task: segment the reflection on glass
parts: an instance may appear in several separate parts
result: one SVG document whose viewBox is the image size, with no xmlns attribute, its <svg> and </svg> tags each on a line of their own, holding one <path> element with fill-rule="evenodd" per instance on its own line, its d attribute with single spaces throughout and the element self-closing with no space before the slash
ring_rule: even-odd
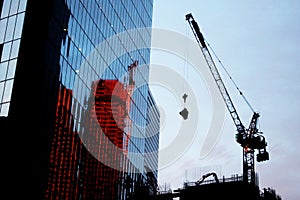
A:
<svg viewBox="0 0 300 200">
<path fill-rule="evenodd" d="M 13 15 L 17 13 L 19 2 L 19 0 L 11 0 L 11 4 L 10 11 L 9 15 Z"/>
<path fill-rule="evenodd" d="M 13 78 L 12 80 L 6 81 L 4 89 L 3 97 L 2 102 L 6 102 L 10 101 L 11 97 L 12 88 L 13 84 Z"/>
<path fill-rule="evenodd" d="M 6 42 L 3 46 L 2 56 L 0 61 L 4 61 L 9 59 L 10 52 L 11 48 L 11 44 L 13 43 L 9 42 L 7 44 Z"/>
<path fill-rule="evenodd" d="M 4 0 L 2 9 L 1 18 L 7 17 L 9 12 L 10 2 L 10 0 Z"/>
<path fill-rule="evenodd" d="M 12 60 L 9 62 L 7 74 L 7 78 L 6 79 L 14 78 L 14 77 L 16 66 L 17 59 L 13 59 L 15 60 Z"/>
<path fill-rule="evenodd" d="M 7 18 L 3 19 L 0 21 L 0 43 L 3 43 L 4 41 L 4 37 L 6 28 Z"/>
<path fill-rule="evenodd" d="M 23 12 L 21 15 L 20 13 L 17 17 L 16 27 L 15 28 L 14 39 L 17 39 L 21 37 L 23 25 L 24 17 L 25 14 Z"/>
<path fill-rule="evenodd" d="M 14 26 L 15 28 L 16 15 L 12 16 L 8 18 L 8 22 L 5 36 L 5 40 L 4 40 L 5 42 L 8 41 L 12 40 L 13 36 Z"/>
<path fill-rule="evenodd" d="M 6 104 L 2 104 L 0 112 L 0 116 L 7 116 L 8 115 L 9 105 L 11 103 L 4 103 Z"/>
<path fill-rule="evenodd" d="M 8 62 L 4 62 L 0 64 L 0 81 L 3 81 L 5 79 L 7 70 L 7 66 Z M 0 99 L 1 101 L 1 97 Z"/>
<path fill-rule="evenodd" d="M 20 0 L 19 8 L 19 12 L 21 12 L 25 11 L 27 2 L 27 0 Z"/>
<path fill-rule="evenodd" d="M 19 50 L 20 40 L 17 40 L 13 42 L 12 47 L 11 54 L 10 58 L 12 59 L 17 57 L 18 55 Z"/>
</svg>

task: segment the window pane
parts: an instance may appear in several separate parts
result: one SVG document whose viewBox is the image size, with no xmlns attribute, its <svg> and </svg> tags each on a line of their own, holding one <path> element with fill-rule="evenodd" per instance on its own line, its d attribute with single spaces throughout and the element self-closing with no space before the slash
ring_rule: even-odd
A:
<svg viewBox="0 0 300 200">
<path fill-rule="evenodd" d="M 13 36 L 14 27 L 15 27 L 16 16 L 13 16 L 8 18 L 8 22 L 5 36 L 5 40 L 4 40 L 5 42 L 8 41 L 12 40 Z"/>
<path fill-rule="evenodd" d="M 19 11 L 20 12 L 21 12 L 25 11 L 27 2 L 27 0 L 20 0 Z"/>
<path fill-rule="evenodd" d="M 11 0 L 11 6 L 9 15 L 13 15 L 17 13 L 19 2 L 19 0 Z"/>
<path fill-rule="evenodd" d="M 10 3 L 10 0 L 4 0 L 3 5 L 1 16 L 1 18 L 7 17 L 8 15 Z"/>
<path fill-rule="evenodd" d="M 3 43 L 4 39 L 5 32 L 6 28 L 7 18 L 3 19 L 0 21 L 0 43 Z"/>
<path fill-rule="evenodd" d="M 22 31 L 23 27 L 24 16 L 25 14 L 23 13 L 18 15 L 17 16 L 17 20 L 15 29 L 14 38 L 15 39 L 21 38 Z"/>
<path fill-rule="evenodd" d="M 3 98 L 2 102 L 6 102 L 10 101 L 11 97 L 13 82 L 14 79 L 7 81 L 6 82 L 4 89 Z"/>
<path fill-rule="evenodd" d="M 10 41 L 9 43 L 5 43 L 3 46 L 2 56 L 0 61 L 4 61 L 9 59 L 10 52 L 11 48 L 11 44 L 12 44 Z"/>
<path fill-rule="evenodd" d="M 14 41 L 12 45 L 12 49 L 10 58 L 16 58 L 18 55 L 20 42 L 20 38 L 19 40 Z"/>
<path fill-rule="evenodd" d="M 6 79 L 14 78 L 15 72 L 16 67 L 17 59 L 13 59 L 15 60 L 12 60 L 9 62 L 7 75 Z"/>
<path fill-rule="evenodd" d="M 2 104 L 1 111 L 0 112 L 0 116 L 6 116 L 4 117 L 8 116 L 9 107 L 10 103 L 4 103 L 6 104 Z"/>
<path fill-rule="evenodd" d="M 5 79 L 6 75 L 8 62 L 4 62 L 0 64 L 0 81 L 3 81 Z"/>
</svg>

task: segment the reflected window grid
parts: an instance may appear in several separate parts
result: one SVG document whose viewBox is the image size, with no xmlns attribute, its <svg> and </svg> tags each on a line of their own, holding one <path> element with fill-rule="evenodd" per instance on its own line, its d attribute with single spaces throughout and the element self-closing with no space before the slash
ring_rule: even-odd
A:
<svg viewBox="0 0 300 200">
<path fill-rule="evenodd" d="M 17 58 L 19 50 L 20 40 L 22 32 L 24 17 L 25 13 L 24 12 L 26 7 L 27 1 L 25 0 L 20 1 L 16 0 L 4 0 L 0 19 L 1 30 L 0 31 L 0 42 L 3 46 L 1 54 L 0 67 L 2 71 L 0 73 L 1 88 L 0 93 L 0 116 L 8 116 L 9 106 L 10 102 L 14 76 L 17 62 Z"/>
</svg>

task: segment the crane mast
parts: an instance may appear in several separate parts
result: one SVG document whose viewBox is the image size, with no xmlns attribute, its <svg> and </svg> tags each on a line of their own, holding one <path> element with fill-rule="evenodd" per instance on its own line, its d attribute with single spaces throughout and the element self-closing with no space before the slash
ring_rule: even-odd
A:
<svg viewBox="0 0 300 200">
<path fill-rule="evenodd" d="M 257 121 L 260 115 L 256 112 L 254 112 L 248 129 L 246 129 L 242 123 L 231 99 L 226 88 L 224 83 L 222 80 L 220 75 L 207 46 L 204 38 L 197 23 L 194 19 L 191 13 L 190 13 L 185 16 L 192 30 L 197 42 L 198 43 L 209 68 L 216 83 L 224 101 L 232 119 L 237 129 L 236 140 L 243 148 L 243 181 L 250 183 L 255 183 L 254 158 L 254 150 L 257 149 L 259 150 L 259 154 L 257 156 L 257 161 L 259 162 L 270 159 L 267 151 L 266 150 L 266 144 L 265 139 L 257 129 Z"/>
</svg>

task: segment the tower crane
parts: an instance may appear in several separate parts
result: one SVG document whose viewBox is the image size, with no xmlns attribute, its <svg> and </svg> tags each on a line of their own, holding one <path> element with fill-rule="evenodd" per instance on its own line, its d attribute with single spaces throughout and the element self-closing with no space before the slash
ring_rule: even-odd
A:
<svg viewBox="0 0 300 200">
<path fill-rule="evenodd" d="M 240 144 L 243 149 L 243 181 L 251 184 L 255 184 L 254 158 L 254 151 L 258 150 L 257 158 L 257 162 L 269 160 L 269 154 L 266 150 L 267 144 L 265 138 L 262 134 L 257 127 L 257 122 L 260 115 L 259 113 L 254 111 L 240 90 L 239 91 L 252 110 L 253 114 L 248 128 L 245 128 L 230 97 L 222 79 L 215 64 L 202 33 L 201 34 L 200 29 L 197 23 L 194 19 L 191 13 L 185 15 L 185 17 L 189 24 L 200 48 L 213 77 L 221 94 L 224 101 L 232 119 L 237 129 L 236 137 L 236 141 Z"/>
</svg>

